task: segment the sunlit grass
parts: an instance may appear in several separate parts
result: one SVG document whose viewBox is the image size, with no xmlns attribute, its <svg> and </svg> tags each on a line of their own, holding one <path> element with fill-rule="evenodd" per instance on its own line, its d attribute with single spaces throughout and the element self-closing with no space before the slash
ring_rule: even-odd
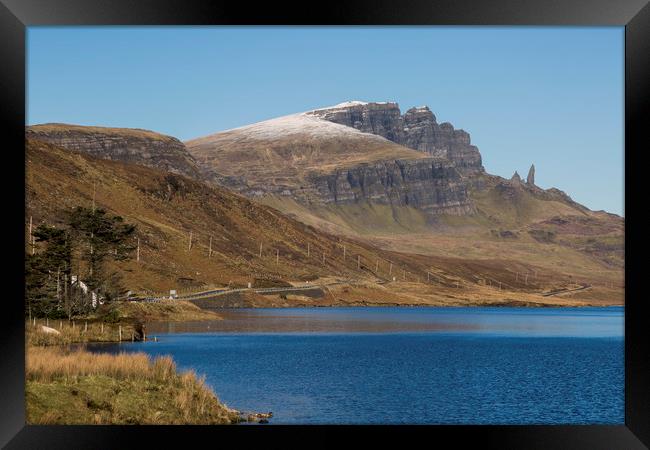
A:
<svg viewBox="0 0 650 450">
<path fill-rule="evenodd" d="M 163 356 L 152 359 L 143 353 L 125 354 L 95 354 L 79 349 L 75 350 L 47 347 L 29 347 L 27 351 L 26 370 L 27 418 L 31 424 L 205 424 L 220 424 L 237 423 L 240 419 L 239 413 L 220 403 L 216 396 L 193 371 L 179 373 L 171 357 Z"/>
</svg>

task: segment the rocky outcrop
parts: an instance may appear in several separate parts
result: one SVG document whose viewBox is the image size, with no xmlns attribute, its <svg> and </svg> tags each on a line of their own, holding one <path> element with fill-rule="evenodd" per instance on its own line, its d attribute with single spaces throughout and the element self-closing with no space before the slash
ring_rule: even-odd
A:
<svg viewBox="0 0 650 450">
<path fill-rule="evenodd" d="M 468 199 L 466 183 L 452 164 L 431 158 L 416 160 L 400 160 L 384 161 L 342 169 L 326 175 L 311 175 L 310 181 L 323 203 L 351 204 L 363 201 L 370 201 L 374 203 L 414 207 L 427 214 L 434 215 L 443 213 L 457 215 L 473 213 L 473 207 Z"/>
<path fill-rule="evenodd" d="M 529 170 L 527 177 L 527 184 L 533 186 L 535 185 L 535 168 L 534 164 L 532 164 Z"/>
<path fill-rule="evenodd" d="M 470 144 L 470 135 L 463 130 L 457 130 L 448 122 L 438 124 L 434 115 L 427 106 L 411 108 L 403 116 L 397 103 L 385 102 L 375 103 L 355 102 L 347 102 L 334 107 L 315 110 L 308 113 L 329 121 L 351 127 L 363 132 L 376 134 L 401 145 L 439 157 L 443 157 L 454 163 L 461 174 L 471 174 L 484 172 L 480 153 L 477 147 Z"/>
<path fill-rule="evenodd" d="M 305 205 L 349 205 L 365 202 L 396 206 L 408 206 L 418 209 L 430 217 L 440 214 L 463 215 L 474 212 L 474 208 L 468 197 L 468 184 L 452 164 L 447 161 L 433 158 L 423 158 L 414 160 L 387 160 L 361 164 L 350 167 L 337 169 L 330 173 L 312 172 L 306 174 L 305 181 L 298 186 L 291 184 L 250 183 L 246 187 L 236 190 L 241 194 L 253 198 L 263 197 L 270 194 L 291 198 Z"/>
<path fill-rule="evenodd" d="M 510 180 L 511 181 L 518 184 L 522 182 L 521 178 L 517 171 L 516 170 Z"/>
<path fill-rule="evenodd" d="M 351 127 L 363 132 L 379 135 L 394 142 L 400 143 L 404 131 L 403 118 L 397 103 L 385 102 L 375 103 L 353 102 L 347 102 L 331 108 L 320 109 L 312 111 L 308 113 L 328 121 Z"/>
<path fill-rule="evenodd" d="M 197 179 L 206 179 L 194 159 L 188 152 L 184 144 L 176 138 L 146 130 L 121 128 L 91 127 L 63 124 L 45 124 L 27 127 L 25 137 L 46 142 L 70 150 L 86 153 L 99 158 L 119 161 L 147 166 Z"/>
</svg>

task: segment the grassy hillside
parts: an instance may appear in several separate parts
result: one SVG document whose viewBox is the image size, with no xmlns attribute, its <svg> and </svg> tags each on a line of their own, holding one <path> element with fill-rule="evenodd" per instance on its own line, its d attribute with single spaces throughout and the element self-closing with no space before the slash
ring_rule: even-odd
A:
<svg viewBox="0 0 650 450">
<path fill-rule="evenodd" d="M 96 204 L 138 226 L 140 245 L 140 262 L 132 259 L 115 266 L 122 272 L 124 284 L 131 290 L 152 292 L 203 286 L 245 286 L 250 282 L 259 287 L 307 281 L 340 283 L 367 293 L 366 299 L 412 304 L 446 304 L 450 301 L 460 304 L 464 301 L 495 301 L 505 297 L 505 289 L 516 295 L 537 295 L 536 301 L 549 303 L 550 299 L 540 294 L 545 291 L 574 283 L 564 272 L 541 258 L 532 259 L 527 251 L 520 254 L 510 252 L 508 247 L 501 247 L 496 251 L 458 251 L 458 247 L 479 248 L 472 239 L 460 238 L 447 247 L 432 239 L 439 237 L 428 233 L 424 239 L 415 239 L 416 233 L 384 236 L 376 233 L 364 238 L 339 237 L 293 219 L 268 206 L 259 204 L 223 189 L 180 176 L 145 167 L 97 159 L 40 142 L 28 140 L 26 152 L 27 210 L 26 222 L 32 216 L 35 225 L 42 222 L 55 225 L 61 221 L 62 211 L 81 205 L 92 205 L 94 191 Z M 345 302 L 352 294 L 340 288 L 335 301 Z M 533 254 L 543 245 L 528 236 Z M 503 243 L 487 234 L 478 241 Z M 362 226 L 366 217 L 357 213 L 356 219 Z M 580 304 L 591 301 L 583 295 Z M 599 296 L 596 300 L 600 302 L 608 300 Z M 620 295 L 610 301 L 620 302 Z M 381 296 L 375 295 L 379 285 Z M 532 274 L 527 280 L 523 273 Z"/>
</svg>

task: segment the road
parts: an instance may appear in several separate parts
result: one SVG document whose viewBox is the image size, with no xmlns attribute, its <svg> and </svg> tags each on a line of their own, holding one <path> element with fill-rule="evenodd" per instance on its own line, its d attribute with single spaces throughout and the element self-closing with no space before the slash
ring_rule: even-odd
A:
<svg viewBox="0 0 650 450">
<path fill-rule="evenodd" d="M 230 289 L 226 288 L 220 289 L 216 289 L 194 293 L 186 295 L 180 295 L 176 297 L 176 299 L 183 300 L 190 300 L 211 297 L 215 297 L 232 293 L 249 291 L 264 295 L 267 294 L 303 291 L 318 289 L 322 289 L 322 285 L 305 285 L 307 286 L 289 287 L 265 288 L 240 288 Z M 150 302 L 155 302 L 167 299 L 170 297 L 150 297 L 142 299 L 143 301 Z"/>
<path fill-rule="evenodd" d="M 574 289 L 567 289 L 565 288 L 558 290 L 542 294 L 545 297 L 555 296 L 561 294 L 567 294 L 565 293 L 575 292 L 591 288 L 591 285 L 587 285 L 585 284 L 578 288 Z"/>
</svg>

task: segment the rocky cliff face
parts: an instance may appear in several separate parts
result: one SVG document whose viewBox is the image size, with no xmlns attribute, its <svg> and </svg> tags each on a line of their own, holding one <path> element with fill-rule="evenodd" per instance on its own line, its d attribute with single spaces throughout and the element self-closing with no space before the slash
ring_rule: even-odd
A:
<svg viewBox="0 0 650 450">
<path fill-rule="evenodd" d="M 363 132 L 376 134 L 401 145 L 438 157 L 445 158 L 452 162 L 461 173 L 467 175 L 484 172 L 481 157 L 477 147 L 470 144 L 470 135 L 463 130 L 457 130 L 448 122 L 438 124 L 434 115 L 427 106 L 411 108 L 403 116 L 397 103 L 380 103 L 348 102 L 333 107 L 315 110 L 308 113 L 326 120 L 355 128 Z"/>
<path fill-rule="evenodd" d="M 190 152 L 203 167 L 244 181 L 247 186 L 237 192 L 249 197 L 260 198 L 269 195 L 288 197 L 306 206 L 331 205 L 351 205 L 363 202 L 401 207 L 414 207 L 430 217 L 442 213 L 460 215 L 474 211 L 467 196 L 468 178 L 461 175 L 455 163 L 442 156 L 433 156 L 398 144 L 379 135 L 384 134 L 397 139 L 402 131 L 393 125 L 402 121 L 398 107 L 387 104 L 369 108 L 377 113 L 356 115 L 357 110 L 344 108 L 333 111 L 330 117 L 342 123 L 325 120 L 312 114 L 299 114 L 278 118 L 196 139 L 186 143 Z"/>
<path fill-rule="evenodd" d="M 427 158 L 418 160 L 393 160 L 360 165 L 352 168 L 335 170 L 332 174 L 311 176 L 310 180 L 319 197 L 326 203 L 351 204 L 362 201 L 369 201 L 380 204 L 389 204 L 395 206 L 410 206 L 430 215 L 443 214 L 461 215 L 473 212 L 473 207 L 469 201 L 467 193 L 467 185 L 454 166 L 448 162 Z"/>
<path fill-rule="evenodd" d="M 28 127 L 25 135 L 29 138 L 49 143 L 66 149 L 86 153 L 98 158 L 121 161 L 155 168 L 187 176 L 196 179 L 205 179 L 205 175 L 201 171 L 194 159 L 188 152 L 184 144 L 176 138 L 145 130 L 120 128 L 91 127 L 63 124 L 42 124 Z"/>
</svg>

